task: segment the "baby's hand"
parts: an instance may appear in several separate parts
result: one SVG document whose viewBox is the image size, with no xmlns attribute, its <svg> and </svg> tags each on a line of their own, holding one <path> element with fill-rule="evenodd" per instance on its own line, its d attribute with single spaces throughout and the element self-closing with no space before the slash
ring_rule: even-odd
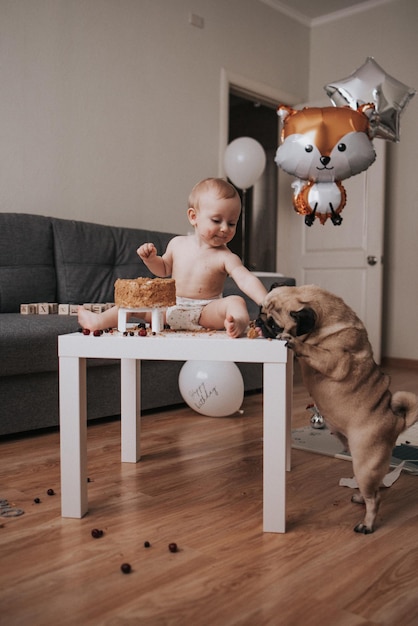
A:
<svg viewBox="0 0 418 626">
<path fill-rule="evenodd" d="M 145 243 L 138 248 L 137 251 L 138 256 L 143 260 L 149 259 L 156 256 L 157 254 L 157 250 L 154 244 L 152 243 Z"/>
</svg>

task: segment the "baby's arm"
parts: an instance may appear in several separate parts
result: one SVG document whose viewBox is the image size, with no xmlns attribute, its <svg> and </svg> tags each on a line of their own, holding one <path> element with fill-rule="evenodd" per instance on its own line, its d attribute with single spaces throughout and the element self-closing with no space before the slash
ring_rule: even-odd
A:
<svg viewBox="0 0 418 626">
<path fill-rule="evenodd" d="M 241 290 L 255 302 L 260 306 L 267 294 L 267 290 L 259 279 L 244 266 L 240 263 L 235 265 L 229 274 Z"/>
<path fill-rule="evenodd" d="M 152 243 L 146 243 L 137 248 L 137 254 L 152 273 L 157 276 L 163 278 L 171 275 L 171 265 L 168 261 L 166 254 L 162 256 L 158 256 L 156 246 Z"/>
</svg>

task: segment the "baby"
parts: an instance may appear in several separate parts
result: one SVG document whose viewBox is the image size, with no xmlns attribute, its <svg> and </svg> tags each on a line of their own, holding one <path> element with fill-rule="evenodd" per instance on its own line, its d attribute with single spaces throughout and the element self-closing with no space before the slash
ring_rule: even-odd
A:
<svg viewBox="0 0 418 626">
<path fill-rule="evenodd" d="M 244 267 L 239 257 L 226 246 L 234 237 L 241 210 L 241 203 L 239 195 L 235 188 L 225 180 L 217 178 L 207 178 L 195 185 L 190 194 L 187 214 L 194 231 L 193 235 L 177 236 L 170 241 L 163 255 L 158 257 L 154 243 L 144 243 L 136 252 L 153 274 L 159 277 L 172 277 L 176 283 L 176 306 L 167 308 L 165 322 L 175 329 L 194 330 L 203 328 L 218 330 L 225 329 L 229 336 L 235 338 L 244 335 L 249 322 L 248 311 L 243 297 L 233 295 L 222 297 L 226 277 L 230 275 L 239 288 L 260 306 L 267 292 L 260 280 Z M 79 306 L 78 320 L 81 326 L 93 330 L 117 326 L 117 306 L 97 315 Z M 150 321 L 145 313 L 144 320 Z"/>
</svg>

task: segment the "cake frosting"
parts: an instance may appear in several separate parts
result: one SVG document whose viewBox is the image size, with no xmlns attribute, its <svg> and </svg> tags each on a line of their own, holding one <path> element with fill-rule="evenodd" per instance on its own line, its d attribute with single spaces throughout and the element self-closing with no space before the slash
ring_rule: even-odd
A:
<svg viewBox="0 0 418 626">
<path fill-rule="evenodd" d="M 174 306 L 176 302 L 175 280 L 163 278 L 148 278 L 141 277 L 134 279 L 117 279 L 114 285 L 115 289 L 115 304 L 123 308 L 153 308 Z"/>
</svg>

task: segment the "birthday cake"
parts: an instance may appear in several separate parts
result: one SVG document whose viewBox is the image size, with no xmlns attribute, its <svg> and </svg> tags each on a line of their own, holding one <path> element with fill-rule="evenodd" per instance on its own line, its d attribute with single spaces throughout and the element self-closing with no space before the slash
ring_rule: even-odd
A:
<svg viewBox="0 0 418 626">
<path fill-rule="evenodd" d="M 115 302 L 119 307 L 126 308 L 156 308 L 172 306 L 176 304 L 176 299 L 175 280 L 162 278 L 146 278 L 141 277 L 134 279 L 117 279 L 114 285 L 115 289 Z"/>
</svg>

